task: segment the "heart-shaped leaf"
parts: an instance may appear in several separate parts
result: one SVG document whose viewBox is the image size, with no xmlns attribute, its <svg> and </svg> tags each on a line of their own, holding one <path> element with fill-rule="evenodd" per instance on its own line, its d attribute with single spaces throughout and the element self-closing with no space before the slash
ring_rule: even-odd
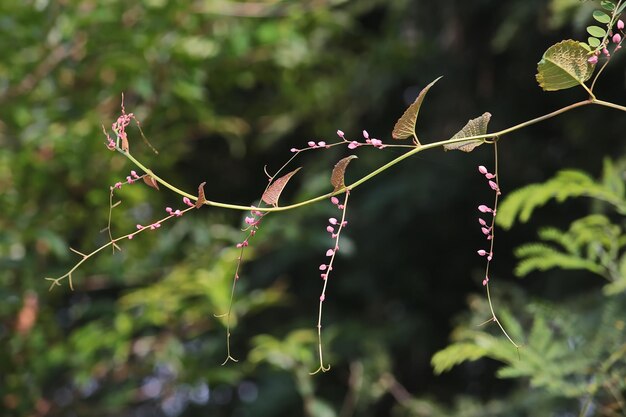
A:
<svg viewBox="0 0 626 417">
<path fill-rule="evenodd" d="M 419 144 L 415 131 L 416 123 L 420 108 L 425 97 L 430 88 L 442 77 L 439 77 L 423 88 L 413 103 L 409 106 L 401 117 L 396 123 L 392 132 L 393 139 L 405 139 L 413 136 L 417 144 Z"/>
<path fill-rule="evenodd" d="M 198 209 L 203 205 L 206 201 L 204 190 L 204 185 L 205 187 L 206 182 L 204 182 L 199 185 L 198 190 L 198 198 L 194 206 Z"/>
<path fill-rule="evenodd" d="M 457 139 L 474 136 L 483 135 L 487 133 L 487 128 L 491 117 L 491 113 L 485 112 L 484 114 L 477 118 L 469 120 L 465 126 L 460 131 L 454 135 L 451 139 Z M 465 152 L 470 152 L 477 147 L 484 143 L 482 139 L 469 139 L 471 140 L 457 142 L 450 144 L 444 145 L 444 150 L 448 151 L 451 150 L 459 150 Z"/>
<path fill-rule="evenodd" d="M 331 176 L 331 183 L 334 188 L 334 192 L 345 187 L 345 172 L 348 165 L 352 159 L 359 158 L 355 155 L 351 155 L 344 158 L 339 161 L 338 162 L 333 169 Z"/>
<path fill-rule="evenodd" d="M 157 181 L 152 177 L 151 176 L 146 174 L 146 175 L 143 176 L 143 181 L 149 186 L 158 190 L 159 190 L 159 186 Z"/>
<path fill-rule="evenodd" d="M 297 173 L 301 169 L 300 167 L 296 169 L 272 182 L 272 183 L 266 190 L 262 195 L 262 199 L 266 204 L 276 206 L 278 203 L 279 198 L 284 188 L 287 184 L 291 177 Z"/>
<path fill-rule="evenodd" d="M 547 91 L 553 91 L 565 89 L 578 85 L 581 85 L 592 76 L 595 66 L 593 63 L 588 62 L 589 54 L 587 50 L 576 41 L 572 40 L 565 40 L 554 45 L 547 49 L 538 65 L 538 71 L 536 78 L 540 86 Z"/>
</svg>

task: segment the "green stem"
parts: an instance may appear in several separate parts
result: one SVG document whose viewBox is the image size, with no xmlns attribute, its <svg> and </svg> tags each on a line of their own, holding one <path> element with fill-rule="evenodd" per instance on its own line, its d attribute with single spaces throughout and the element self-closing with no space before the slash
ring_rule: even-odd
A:
<svg viewBox="0 0 626 417">
<path fill-rule="evenodd" d="M 571 104 L 555 111 L 495 132 L 460 138 L 443 140 L 418 146 L 385 164 L 372 172 L 351 184 L 332 192 L 294 204 L 278 207 L 255 207 L 243 205 L 231 204 L 208 200 L 204 203 L 209 206 L 245 211 L 256 210 L 264 212 L 274 212 L 285 211 L 301 207 L 330 198 L 335 195 L 342 194 L 348 189 L 352 190 L 407 158 L 426 150 L 469 140 L 487 140 L 491 138 L 502 136 L 529 126 L 552 118 L 579 107 L 591 104 L 596 104 L 617 109 L 626 112 L 626 107 L 593 98 Z M 182 190 L 172 185 L 155 174 L 141 163 L 129 153 L 119 150 L 125 156 L 141 169 L 162 185 L 180 195 L 195 201 L 197 197 Z"/>
</svg>

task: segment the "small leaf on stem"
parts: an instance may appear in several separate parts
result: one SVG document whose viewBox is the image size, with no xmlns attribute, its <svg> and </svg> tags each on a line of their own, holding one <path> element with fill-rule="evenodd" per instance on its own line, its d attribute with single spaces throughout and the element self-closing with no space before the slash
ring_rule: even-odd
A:
<svg viewBox="0 0 626 417">
<path fill-rule="evenodd" d="M 355 155 L 351 155 L 344 158 L 339 161 L 338 162 L 333 169 L 331 176 L 331 183 L 334 188 L 334 192 L 345 187 L 345 172 L 348 165 L 352 159 L 359 158 Z"/>
<path fill-rule="evenodd" d="M 442 77 L 439 77 L 423 88 L 415 100 L 407 109 L 401 117 L 396 123 L 392 132 L 393 139 L 405 139 L 413 136 L 419 145 L 415 131 L 416 123 L 420 108 L 425 97 L 431 87 Z"/>
<path fill-rule="evenodd" d="M 262 199 L 266 204 L 276 206 L 278 202 L 280 196 L 284 188 L 287 184 L 291 177 L 297 173 L 301 169 L 300 167 L 296 169 L 272 182 L 272 183 L 266 190 L 262 195 Z"/>
<path fill-rule="evenodd" d="M 194 206 L 198 209 L 203 205 L 206 201 L 204 190 L 204 185 L 205 187 L 206 182 L 204 182 L 199 185 L 198 190 L 198 198 Z"/>
<path fill-rule="evenodd" d="M 151 176 L 146 174 L 143 178 L 144 182 L 149 186 L 158 190 L 159 190 L 159 186 L 157 181 Z"/>
<path fill-rule="evenodd" d="M 477 118 L 469 120 L 465 126 L 460 131 L 454 135 L 451 139 L 458 139 L 466 137 L 477 136 L 486 134 L 489 121 L 491 117 L 491 113 L 485 112 L 484 114 Z M 482 139 L 472 139 L 471 140 L 463 141 L 444 145 L 444 151 L 455 150 L 459 150 L 465 152 L 470 152 L 477 147 L 484 143 Z"/>
</svg>

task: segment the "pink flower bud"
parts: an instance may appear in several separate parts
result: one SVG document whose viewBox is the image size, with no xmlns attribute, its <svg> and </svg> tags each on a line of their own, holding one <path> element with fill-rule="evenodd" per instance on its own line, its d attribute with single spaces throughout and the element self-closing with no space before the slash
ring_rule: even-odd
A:
<svg viewBox="0 0 626 417">
<path fill-rule="evenodd" d="M 331 203 L 335 205 L 338 205 L 339 203 L 339 201 L 337 197 L 333 196 L 332 198 L 331 196 Z"/>
<path fill-rule="evenodd" d="M 486 251 L 481 249 L 482 250 L 479 250 L 477 251 L 478 255 L 483 256 L 484 256 L 488 253 Z"/>
<path fill-rule="evenodd" d="M 483 226 L 487 226 L 487 225 L 486 221 L 481 218 L 478 219 L 480 225 Z"/>
<path fill-rule="evenodd" d="M 328 249 L 326 253 L 326 256 L 333 256 L 335 252 L 334 251 L 333 249 Z"/>
<path fill-rule="evenodd" d="M 488 284 L 489 280 L 488 276 L 487 278 L 486 276 L 482 283 L 484 287 L 485 286 Z"/>
<path fill-rule="evenodd" d="M 483 213 L 489 213 L 493 211 L 492 209 L 485 205 L 480 205 L 478 208 L 479 211 Z"/>
<path fill-rule="evenodd" d="M 323 273 L 321 274 L 320 275 L 323 280 L 326 280 L 327 276 L 328 275 Z"/>
<path fill-rule="evenodd" d="M 323 293 L 320 297 L 320 301 L 323 302 L 325 300 L 325 296 Z"/>
<path fill-rule="evenodd" d="M 317 146 L 321 147 L 325 147 L 326 146 L 326 142 L 322 141 L 321 141 L 317 143 Z"/>
<path fill-rule="evenodd" d="M 132 170 L 131 172 L 131 176 L 136 179 L 140 177 L 139 176 L 136 172 L 137 171 Z"/>
<path fill-rule="evenodd" d="M 314 141 L 310 141 L 306 144 L 308 144 L 308 146 L 314 148 L 312 147 L 316 147 L 316 143 Z"/>
<path fill-rule="evenodd" d="M 490 254 L 487 258 L 488 261 L 491 261 L 492 259 L 492 255 Z"/>
<path fill-rule="evenodd" d="M 331 225 L 336 225 L 338 222 L 336 218 L 329 218 L 328 220 Z"/>
<path fill-rule="evenodd" d="M 326 231 L 330 233 L 334 233 L 334 229 L 333 227 L 329 225 L 328 227 L 327 225 Z"/>
<path fill-rule="evenodd" d="M 184 204 L 188 205 L 189 206 L 194 206 L 194 205 L 190 200 L 188 197 L 183 197 L 183 200 Z"/>
<path fill-rule="evenodd" d="M 256 220 L 254 218 L 250 217 L 245 217 L 245 223 L 250 225 L 254 224 Z"/>
<path fill-rule="evenodd" d="M 339 137 L 343 139 L 345 135 L 343 131 L 341 130 L 337 130 L 337 132 L 336 132 Z"/>
<path fill-rule="evenodd" d="M 370 143 L 375 147 L 379 147 L 382 146 L 382 141 L 378 139 L 371 139 Z"/>
<path fill-rule="evenodd" d="M 616 33 L 612 38 L 613 43 L 617 44 L 621 42 L 621 35 Z"/>
<path fill-rule="evenodd" d="M 319 270 L 321 271 L 325 271 L 327 269 L 327 265 L 326 264 L 322 264 L 319 266 Z"/>
<path fill-rule="evenodd" d="M 299 152 L 298 151 L 298 149 L 296 148 L 292 148 L 289 150 L 293 153 Z"/>
<path fill-rule="evenodd" d="M 145 227 L 139 224 L 137 224 L 136 227 L 138 230 L 141 230 Z"/>
<path fill-rule="evenodd" d="M 134 235 L 132 235 L 132 234 L 128 236 L 128 239 L 131 240 L 133 239 Z"/>
<path fill-rule="evenodd" d="M 495 183 L 495 182 L 491 180 L 487 183 L 489 183 L 489 186 L 493 189 L 491 190 L 497 191 L 498 189 L 497 183 Z"/>
<path fill-rule="evenodd" d="M 174 213 L 174 215 L 178 217 L 182 216 L 183 213 L 179 210 L 177 209 Z"/>
<path fill-rule="evenodd" d="M 488 173 L 488 171 L 486 167 L 481 165 L 478 168 L 479 172 L 484 175 Z"/>
<path fill-rule="evenodd" d="M 490 229 L 485 227 L 482 227 L 481 230 L 483 234 L 487 236 L 488 235 L 490 235 Z"/>
<path fill-rule="evenodd" d="M 603 48 L 602 52 L 605 56 L 609 57 L 610 55 L 610 54 L 609 50 L 605 47 L 606 48 Z"/>
<path fill-rule="evenodd" d="M 365 130 L 364 129 L 362 133 L 365 139 L 368 139 L 369 137 L 369 133 Z"/>
<path fill-rule="evenodd" d="M 617 25 L 617 29 L 620 30 L 624 29 L 624 22 L 620 19 L 619 21 L 618 19 Z"/>
<path fill-rule="evenodd" d="M 353 141 L 349 143 L 348 146 L 349 149 L 356 149 L 359 145 L 359 143 L 355 141 Z"/>
</svg>

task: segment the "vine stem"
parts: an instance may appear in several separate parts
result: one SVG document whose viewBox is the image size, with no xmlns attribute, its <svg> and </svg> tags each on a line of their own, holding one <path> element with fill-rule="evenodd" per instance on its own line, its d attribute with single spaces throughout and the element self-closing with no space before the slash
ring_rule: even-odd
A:
<svg viewBox="0 0 626 417">
<path fill-rule="evenodd" d="M 416 146 L 409 151 L 399 156 L 351 184 L 332 192 L 309 199 L 301 202 L 279 207 L 256 207 L 225 203 L 209 200 L 205 201 L 206 205 L 210 206 L 242 211 L 257 210 L 263 212 L 274 212 L 285 211 L 301 207 L 344 193 L 348 190 L 354 189 L 407 158 L 423 151 L 469 140 L 482 140 L 486 142 L 489 138 L 499 137 L 526 127 L 552 118 L 579 107 L 594 104 L 610 107 L 626 112 L 626 107 L 593 98 L 574 103 L 542 116 L 523 122 L 502 130 L 490 133 L 454 139 L 443 140 Z M 165 187 L 180 195 L 196 201 L 197 197 L 182 190 L 169 183 L 158 176 L 129 153 L 118 148 L 117 150 L 137 166 Z"/>
</svg>

